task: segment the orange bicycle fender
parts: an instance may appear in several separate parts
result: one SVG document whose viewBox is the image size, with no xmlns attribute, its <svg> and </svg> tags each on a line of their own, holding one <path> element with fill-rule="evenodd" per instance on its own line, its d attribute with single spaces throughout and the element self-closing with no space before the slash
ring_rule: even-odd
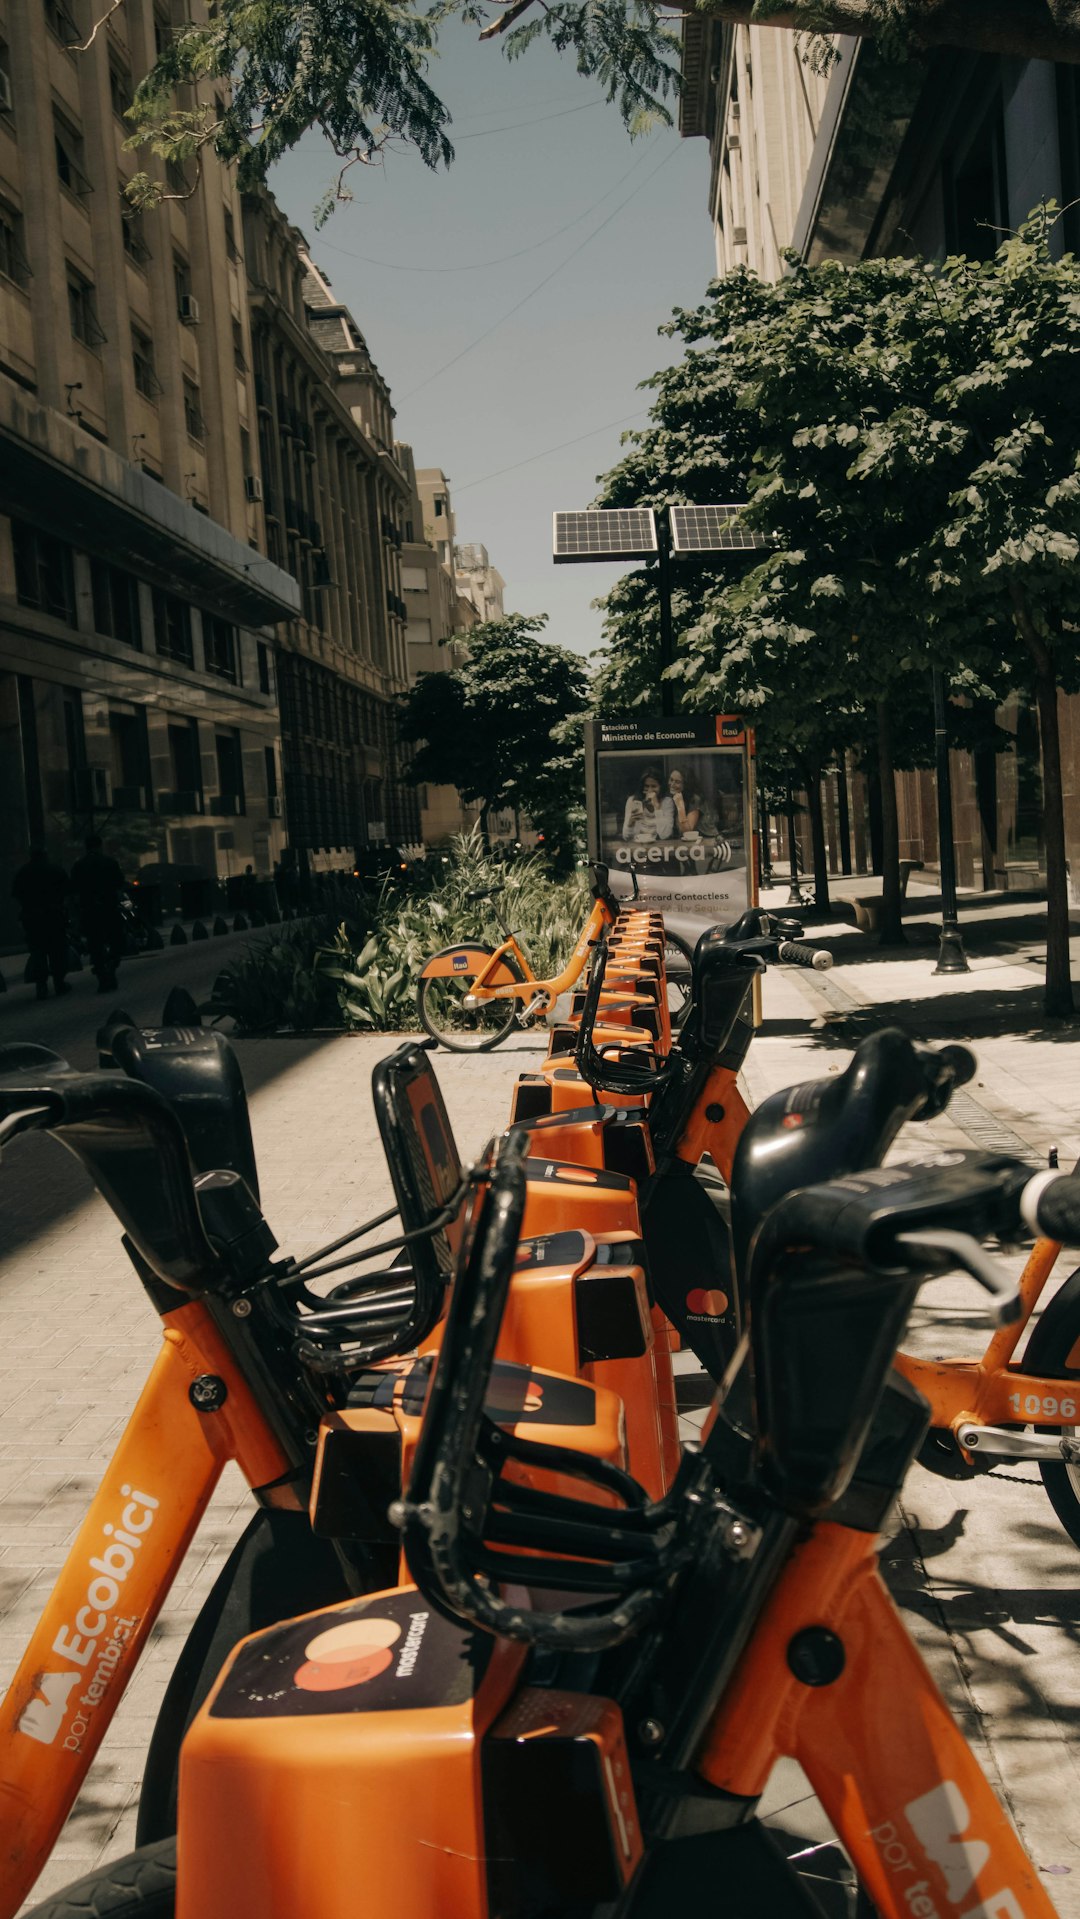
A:
<svg viewBox="0 0 1080 1919">
<path fill-rule="evenodd" d="M 492 957 L 494 949 L 475 945 L 459 945 L 444 950 L 431 957 L 422 967 L 419 977 L 447 977 L 459 974 L 465 977 L 475 977 Z M 517 977 L 504 962 L 500 961 L 495 969 L 485 980 L 485 985 L 495 986 L 514 983 Z"/>
</svg>

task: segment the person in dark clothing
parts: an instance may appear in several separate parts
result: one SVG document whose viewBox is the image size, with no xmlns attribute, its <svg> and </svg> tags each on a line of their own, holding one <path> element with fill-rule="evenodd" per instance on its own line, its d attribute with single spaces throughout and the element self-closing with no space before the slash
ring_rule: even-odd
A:
<svg viewBox="0 0 1080 1919">
<path fill-rule="evenodd" d="M 81 927 L 88 946 L 91 966 L 97 977 L 99 992 L 113 991 L 117 984 L 116 976 L 123 945 L 121 899 L 125 884 L 123 873 L 117 862 L 103 851 L 100 838 L 92 833 L 85 841 L 86 853 L 73 865 L 71 882 L 78 904 Z"/>
<path fill-rule="evenodd" d="M 45 999 L 48 994 L 47 978 L 52 977 L 57 997 L 70 991 L 64 977 L 67 967 L 68 935 L 65 912 L 65 900 L 69 890 L 68 877 L 62 868 L 51 861 L 43 847 L 37 845 L 31 849 L 28 861 L 14 876 L 12 894 L 18 905 L 29 951 L 27 976 L 35 985 L 37 999 Z"/>
</svg>

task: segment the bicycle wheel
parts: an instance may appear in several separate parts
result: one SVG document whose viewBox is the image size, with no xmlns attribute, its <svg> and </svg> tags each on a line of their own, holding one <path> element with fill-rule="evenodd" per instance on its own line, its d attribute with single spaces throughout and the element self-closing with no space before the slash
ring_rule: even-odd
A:
<svg viewBox="0 0 1080 1919">
<path fill-rule="evenodd" d="M 105 1865 L 85 1877 L 56 1892 L 25 1915 L 25 1919 L 172 1919 L 176 1900 L 176 1838 L 172 1837 L 139 1849 Z"/>
<path fill-rule="evenodd" d="M 472 948 L 471 953 L 475 958 L 472 968 L 445 974 L 423 976 L 417 984 L 416 1008 L 421 1025 L 430 1036 L 450 1050 L 468 1052 L 491 1050 L 503 1041 L 519 1023 L 519 1003 L 513 1000 L 492 1000 L 475 1009 L 466 1008 L 463 1002 L 471 990 L 488 949 Z M 521 979 L 520 970 L 508 956 L 501 963 L 501 973 L 510 972 L 514 978 Z"/>
<path fill-rule="evenodd" d="M 1074 1271 L 1052 1298 L 1031 1336 L 1022 1363 L 1025 1373 L 1064 1383 L 1075 1381 L 1075 1392 L 1048 1392 L 1046 1397 L 1058 1400 L 1064 1417 L 1060 1428 L 1039 1427 L 1040 1432 L 1052 1431 L 1080 1439 L 1080 1269 Z M 1080 1465 L 1039 1461 L 1039 1469 L 1050 1503 L 1072 1541 L 1080 1547 Z"/>
<path fill-rule="evenodd" d="M 666 928 L 664 958 L 669 1013 L 672 1029 L 676 1030 L 682 1025 L 689 1011 L 693 994 L 693 952 L 688 942 Z"/>
</svg>

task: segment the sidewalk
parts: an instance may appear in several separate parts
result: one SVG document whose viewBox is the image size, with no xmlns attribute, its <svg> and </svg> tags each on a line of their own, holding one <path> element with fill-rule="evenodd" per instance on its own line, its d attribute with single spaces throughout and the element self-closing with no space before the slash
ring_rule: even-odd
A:
<svg viewBox="0 0 1080 1919">
<path fill-rule="evenodd" d="M 1064 1919 L 1080 1919 L 1080 1669 L 1075 1654 L 1080 1605 L 1080 1554 L 1060 1528 L 1031 1466 L 955 1484 L 914 1468 L 885 1558 L 887 1577 L 932 1669 L 1016 1819 Z M 114 1219 L 73 1166 L 74 1181 L 54 1177 L 65 1156 L 43 1139 L 26 1139 L 6 1151 L 0 1173 L 0 1502 L 0 1682 L 10 1674 L 149 1368 L 160 1333 L 122 1252 Z M 935 980 L 936 935 L 893 956 L 843 924 L 807 927 L 807 937 L 836 952 L 831 974 L 776 968 L 764 982 L 764 1025 L 750 1052 L 745 1078 L 755 1103 L 780 1086 L 842 1070 L 863 1033 L 888 1020 L 920 1036 L 963 1039 L 976 1027 L 979 1073 L 942 1117 L 897 1142 L 995 1146 L 1041 1156 L 1054 1139 L 1065 1156 L 1080 1149 L 1080 1061 L 1074 1064 L 1070 1028 L 1047 1029 L 1038 1020 L 1036 970 L 1008 940 L 1007 923 L 1038 918 L 1029 901 L 1018 911 L 986 906 L 971 976 Z M 370 1112 L 371 1067 L 397 1042 L 380 1037 L 240 1042 L 268 1217 L 284 1247 L 302 1252 L 386 1205 L 388 1184 Z M 163 1686 L 190 1624 L 249 1509 L 249 1496 L 235 1473 L 223 1480 L 81 1798 L 34 1899 L 131 1845 L 141 1765 Z M 473 1153 L 508 1113 L 512 1083 L 543 1052 L 543 1038 L 524 1037 L 488 1056 L 437 1055 L 437 1070 L 463 1151 Z M 909 1338 L 913 1351 L 976 1354 L 987 1341 L 981 1299 L 969 1282 L 951 1279 L 926 1290 Z M 788 1772 L 780 1799 L 802 1819 L 804 1785 Z M 911 930 L 931 924 L 913 888 Z"/>
</svg>

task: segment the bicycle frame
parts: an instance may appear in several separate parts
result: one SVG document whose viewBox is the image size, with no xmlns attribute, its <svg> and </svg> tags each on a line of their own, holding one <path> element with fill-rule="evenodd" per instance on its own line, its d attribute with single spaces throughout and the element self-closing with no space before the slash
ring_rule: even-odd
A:
<svg viewBox="0 0 1080 1919">
<path fill-rule="evenodd" d="M 877 1571 L 877 1535 L 823 1522 L 794 1550 L 713 1721 L 697 1767 L 708 1784 L 752 1801 L 761 1796 L 776 1760 L 787 1755 L 801 1764 L 882 1919 L 936 1918 L 960 1911 L 966 1919 L 1053 1919 L 1055 1911 L 1023 1847 L 904 1627 Z M 796 1676 L 791 1655 L 800 1635 L 821 1635 L 823 1625 L 839 1644 L 840 1669 L 831 1678 Z"/>
<path fill-rule="evenodd" d="M 479 1000 L 519 999 L 528 1002 L 539 992 L 545 992 L 552 1001 L 571 989 L 582 973 L 590 950 L 604 928 L 613 924 L 613 917 L 603 901 L 596 900 L 581 935 L 566 966 L 560 974 L 550 979 L 538 979 L 531 968 L 527 954 L 511 932 L 490 955 L 485 954 L 484 963 L 476 974 L 469 991 Z M 464 968 L 454 964 L 459 952 L 451 950 L 425 963 L 419 977 L 451 976 Z M 513 979 L 504 963 L 509 955 L 526 976 L 521 980 Z M 461 955 L 477 955 L 478 948 L 462 946 Z"/>
<path fill-rule="evenodd" d="M 25 1898 L 55 1844 L 225 1465 L 235 1460 L 254 1490 L 278 1488 L 263 1495 L 272 1502 L 298 1509 L 299 1502 L 286 1481 L 291 1466 L 204 1306 L 192 1301 L 165 1315 L 162 1348 L 0 1708 L 0 1809 L 9 1839 L 0 1854 L 0 1914 L 9 1919 Z M 198 1411 L 191 1387 L 202 1376 L 222 1381 L 225 1397 L 213 1410 Z"/>
</svg>

